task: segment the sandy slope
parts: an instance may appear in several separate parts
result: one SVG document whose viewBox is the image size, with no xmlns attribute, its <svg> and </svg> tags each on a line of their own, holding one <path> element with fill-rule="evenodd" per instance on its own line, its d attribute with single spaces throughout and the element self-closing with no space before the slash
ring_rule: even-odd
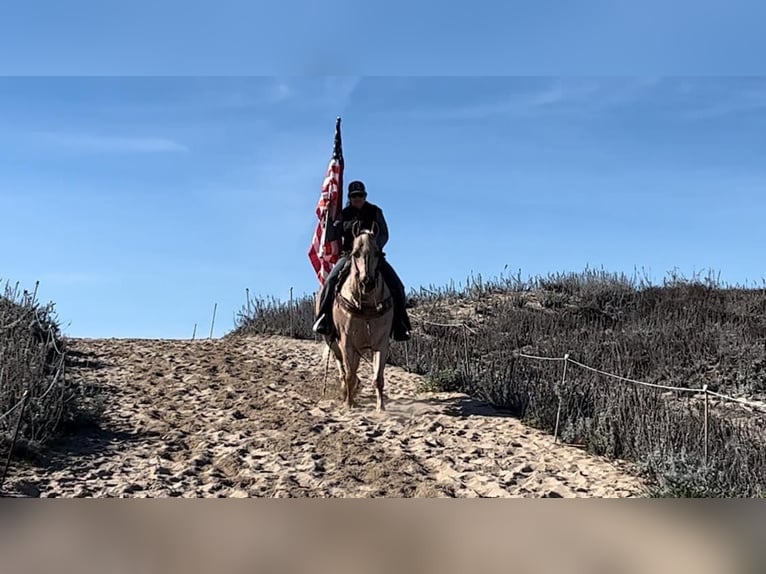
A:
<svg viewBox="0 0 766 574">
<path fill-rule="evenodd" d="M 102 427 L 87 429 L 55 449 L 49 461 L 36 467 L 14 468 L 6 488 L 26 496 L 243 497 L 306 497 L 435 496 L 464 497 L 552 496 L 618 497 L 639 495 L 642 484 L 613 463 L 589 456 L 580 449 L 554 444 L 552 438 L 458 394 L 416 394 L 417 377 L 397 368 L 387 367 L 387 413 L 374 413 L 374 392 L 368 381 L 369 366 L 364 365 L 360 409 L 349 414 L 334 401 L 321 396 L 324 367 L 321 345 L 312 341 L 295 341 L 272 336 L 225 340 L 179 341 L 135 340 L 77 340 L 72 342 L 97 368 L 81 369 L 77 373 L 104 386 L 107 393 L 107 412 Z"/>
</svg>

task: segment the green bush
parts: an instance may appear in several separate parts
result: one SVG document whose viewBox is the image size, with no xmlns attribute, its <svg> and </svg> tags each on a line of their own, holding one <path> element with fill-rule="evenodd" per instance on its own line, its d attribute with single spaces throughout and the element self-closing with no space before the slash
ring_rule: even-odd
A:
<svg viewBox="0 0 766 574">
<path fill-rule="evenodd" d="M 445 369 L 425 375 L 421 383 L 418 387 L 418 392 L 430 392 L 435 393 L 448 392 L 461 392 L 464 387 L 463 375 L 455 369 Z"/>
</svg>

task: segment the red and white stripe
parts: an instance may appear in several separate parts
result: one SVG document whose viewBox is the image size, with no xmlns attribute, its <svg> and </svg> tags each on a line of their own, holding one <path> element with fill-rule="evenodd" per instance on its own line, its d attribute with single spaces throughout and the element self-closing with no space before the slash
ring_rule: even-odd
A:
<svg viewBox="0 0 766 574">
<path fill-rule="evenodd" d="M 340 257 L 341 245 L 340 237 L 335 237 L 332 229 L 328 232 L 326 225 L 331 224 L 338 216 L 342 197 L 343 161 L 337 152 L 333 156 L 329 163 L 323 183 L 320 197 L 316 210 L 316 214 L 319 220 L 309 252 L 309 257 L 320 284 L 324 285 L 327 276 Z"/>
</svg>

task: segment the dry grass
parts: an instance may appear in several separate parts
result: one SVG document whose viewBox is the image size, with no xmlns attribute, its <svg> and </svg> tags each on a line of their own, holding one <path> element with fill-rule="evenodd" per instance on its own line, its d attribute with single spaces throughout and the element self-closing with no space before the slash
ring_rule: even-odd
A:
<svg viewBox="0 0 766 574">
<path fill-rule="evenodd" d="M 658 286 L 644 279 L 588 270 L 581 273 L 551 275 L 524 281 L 518 276 L 493 279 L 469 278 L 464 287 L 432 287 L 409 294 L 415 333 L 408 346 L 394 345 L 390 362 L 430 376 L 436 386 L 449 372 L 449 382 L 476 397 L 513 412 L 530 425 L 550 431 L 554 429 L 557 406 L 561 398 L 560 434 L 565 441 L 585 445 L 591 452 L 637 461 L 658 483 L 657 495 L 684 496 L 760 496 L 766 489 L 766 415 L 750 413 L 739 407 L 713 406 L 709 427 L 709 464 L 705 466 L 701 401 L 681 395 L 622 383 L 570 366 L 566 385 L 560 386 L 562 364 L 536 362 L 517 357 L 514 352 L 560 357 L 569 352 L 574 359 L 602 370 L 644 381 L 697 389 L 706 383 L 712 391 L 757 400 L 766 400 L 766 289 L 724 286 L 715 276 L 685 278 L 672 273 Z M 291 316 L 294 337 L 312 338 L 313 297 L 304 297 L 291 306 L 276 301 L 252 303 L 241 312 L 235 333 L 263 333 L 290 334 Z M 433 324 L 465 323 L 471 330 Z"/>
<path fill-rule="evenodd" d="M 87 390 L 68 378 L 67 365 L 72 358 L 68 353 L 65 339 L 61 336 L 59 323 L 55 317 L 52 304 L 42 305 L 36 300 L 36 294 L 18 290 L 19 286 L 6 283 L 4 295 L 0 296 L 0 418 L 0 446 L 4 456 L 23 409 L 19 437 L 18 452 L 41 446 L 86 416 L 95 414 L 95 401 L 87 397 Z M 21 409 L 21 400 L 25 391 L 29 393 L 26 407 Z"/>
</svg>

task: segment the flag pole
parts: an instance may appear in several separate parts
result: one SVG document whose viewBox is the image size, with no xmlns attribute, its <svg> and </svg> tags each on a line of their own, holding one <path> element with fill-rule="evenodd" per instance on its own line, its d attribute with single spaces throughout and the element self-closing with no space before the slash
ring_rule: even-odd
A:
<svg viewBox="0 0 766 574">
<path fill-rule="evenodd" d="M 334 138 L 333 158 L 339 160 L 341 164 L 343 163 L 341 129 L 341 118 L 339 115 L 336 119 L 335 135 Z M 331 205 L 326 210 L 320 246 L 320 260 L 325 256 L 327 232 L 328 226 L 331 222 L 330 217 Z M 343 188 L 342 173 L 342 169 L 339 174 L 338 187 L 339 201 L 342 201 Z M 333 216 L 338 215 L 333 213 Z"/>
<path fill-rule="evenodd" d="M 338 221 L 343 193 L 343 183 L 344 161 L 342 149 L 341 130 L 341 119 L 338 115 L 336 122 L 333 152 L 322 185 L 322 189 L 315 213 L 318 219 L 308 255 L 319 281 L 322 286 L 329 271 L 327 267 L 335 263 L 340 252 L 342 234 L 334 224 Z"/>
</svg>

